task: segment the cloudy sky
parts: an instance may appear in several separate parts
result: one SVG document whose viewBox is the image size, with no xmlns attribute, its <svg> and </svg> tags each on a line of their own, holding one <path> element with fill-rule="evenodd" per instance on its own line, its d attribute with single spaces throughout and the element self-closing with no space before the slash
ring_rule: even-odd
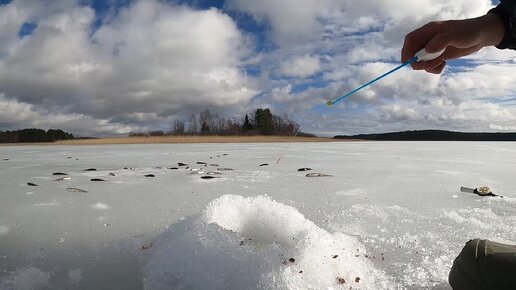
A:
<svg viewBox="0 0 516 290">
<path fill-rule="evenodd" d="M 303 131 L 323 136 L 422 129 L 442 129 L 466 131 L 516 131 L 516 51 L 485 49 L 465 59 L 451 61 L 443 74 L 433 75 L 407 68 L 346 99 L 333 108 L 328 108 L 325 103 L 398 65 L 404 35 L 431 20 L 476 17 L 484 14 L 497 3 L 490 0 L 419 0 L 408 6 L 405 0 L 181 0 L 174 1 L 130 0 L 40 0 L 0 0 L 0 131 L 31 127 L 63 129 L 76 135 L 100 136 L 126 134 L 131 131 L 168 130 L 175 119 L 188 120 L 189 115 L 207 109 L 227 117 L 241 116 L 257 108 L 270 107 L 275 114 L 286 113 L 300 124 Z"/>
</svg>

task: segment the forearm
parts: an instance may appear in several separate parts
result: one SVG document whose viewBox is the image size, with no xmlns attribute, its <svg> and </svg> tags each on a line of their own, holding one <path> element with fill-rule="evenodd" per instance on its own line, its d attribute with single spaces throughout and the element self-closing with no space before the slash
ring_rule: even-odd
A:
<svg viewBox="0 0 516 290">
<path fill-rule="evenodd" d="M 501 4 L 489 11 L 488 15 L 496 15 L 502 24 L 503 30 L 503 36 L 499 43 L 494 44 L 497 48 L 501 49 L 505 49 L 507 48 L 512 49 L 516 49 L 516 1 L 512 0 L 503 0 Z"/>
<path fill-rule="evenodd" d="M 504 24 L 501 18 L 496 14 L 492 13 L 488 13 L 487 15 L 480 17 L 483 29 L 482 28 L 483 33 L 483 37 L 484 41 L 483 42 L 484 46 L 496 46 L 500 44 L 504 38 L 506 32 L 505 31 Z"/>
</svg>

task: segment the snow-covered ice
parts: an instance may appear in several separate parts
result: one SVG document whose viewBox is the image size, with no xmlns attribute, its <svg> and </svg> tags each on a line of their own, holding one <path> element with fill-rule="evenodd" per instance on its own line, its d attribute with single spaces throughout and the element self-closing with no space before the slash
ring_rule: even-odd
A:
<svg viewBox="0 0 516 290">
<path fill-rule="evenodd" d="M 336 143 L 292 143 L 276 166 L 276 160 L 286 147 L 286 143 L 250 144 L 189 144 L 66 146 L 0 146 L 0 289 L 350 289 L 448 289 L 447 276 L 454 258 L 469 239 L 484 238 L 506 243 L 516 243 L 516 164 L 514 143 L 474 142 L 340 142 Z M 504 198 L 483 197 L 460 192 L 460 186 L 474 187 L 488 185 Z M 54 172 L 67 172 L 72 179 L 55 181 Z M 309 172 L 328 173 L 331 177 L 304 177 Z M 200 179 L 208 172 L 220 172 L 215 179 Z M 312 171 L 297 172 L 302 167 L 310 167 Z M 189 174 L 192 168 L 205 174 Z M 105 179 L 101 182 L 91 182 L 92 178 Z M 27 186 L 28 181 L 39 186 Z M 179 161 L 189 166 L 178 166 Z M 235 169 L 220 171 L 216 168 Z"/>
</svg>

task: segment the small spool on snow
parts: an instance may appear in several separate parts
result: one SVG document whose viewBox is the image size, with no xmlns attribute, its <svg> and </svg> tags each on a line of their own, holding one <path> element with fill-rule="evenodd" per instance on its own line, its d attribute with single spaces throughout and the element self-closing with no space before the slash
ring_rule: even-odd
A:
<svg viewBox="0 0 516 290">
<path fill-rule="evenodd" d="M 483 196 L 487 195 L 491 193 L 491 189 L 490 188 L 486 186 L 481 186 L 483 187 L 479 187 L 475 189 L 476 193 L 481 196 Z"/>
</svg>

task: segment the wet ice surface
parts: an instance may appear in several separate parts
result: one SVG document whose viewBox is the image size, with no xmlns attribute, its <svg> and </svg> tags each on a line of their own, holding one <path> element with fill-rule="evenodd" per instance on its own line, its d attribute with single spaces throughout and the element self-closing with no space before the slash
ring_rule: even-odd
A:
<svg viewBox="0 0 516 290">
<path fill-rule="evenodd" d="M 217 144 L 0 147 L 0 289 L 253 289 L 381 289 L 448 289 L 447 276 L 453 260 L 468 239 L 484 238 L 506 243 L 516 242 L 516 164 L 514 143 L 470 142 L 350 142 L 344 143 L 292 143 L 277 166 L 275 162 L 287 144 Z M 505 198 L 486 198 L 459 192 L 461 186 L 474 187 L 486 185 Z M 172 169 L 179 161 L 205 172 L 221 172 L 221 178 L 204 180 L 183 167 Z M 70 180 L 52 181 L 63 176 L 51 176 L 55 172 L 69 173 Z M 309 172 L 326 173 L 332 177 L 304 177 Z M 302 167 L 311 167 L 313 171 L 297 172 Z M 88 192 L 67 191 L 67 188 L 78 188 Z M 235 171 L 218 171 L 217 168 L 231 168 Z M 107 181 L 92 182 L 93 177 Z M 28 181 L 39 186 L 27 186 Z"/>
</svg>

